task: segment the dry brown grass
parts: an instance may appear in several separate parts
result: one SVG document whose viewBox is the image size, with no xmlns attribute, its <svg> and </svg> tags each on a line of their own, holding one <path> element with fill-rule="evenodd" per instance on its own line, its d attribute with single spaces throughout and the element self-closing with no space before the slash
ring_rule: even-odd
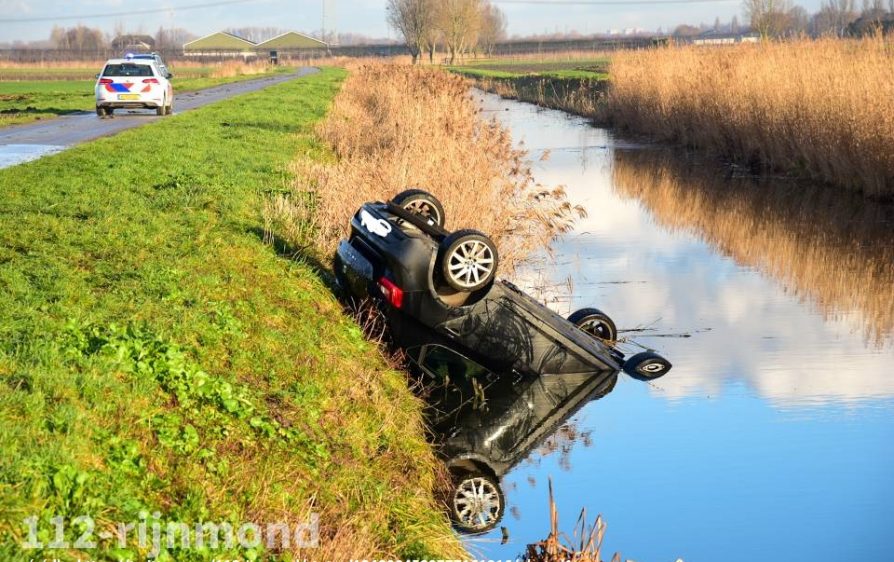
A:
<svg viewBox="0 0 894 562">
<path fill-rule="evenodd" d="M 213 67 L 208 77 L 215 78 L 229 78 L 239 76 L 263 74 L 269 71 L 271 67 L 266 61 L 255 61 L 247 62 L 239 60 L 231 60 L 207 66 Z M 177 67 L 178 71 L 182 69 L 201 68 L 192 64 L 177 63 Z"/>
<path fill-rule="evenodd" d="M 6 62 L 0 63 L 0 80 L 15 80 L 20 81 L 29 80 L 81 80 L 92 79 L 105 63 L 104 60 L 94 60 L 26 63 Z M 180 59 L 173 61 L 166 61 L 178 79 L 191 78 L 231 78 L 237 76 L 262 74 L 270 70 L 270 65 L 265 61 L 252 61 L 232 60 L 217 62 L 207 62 L 199 60 Z"/>
<path fill-rule="evenodd" d="M 603 82 L 545 77 L 521 77 L 512 79 L 478 78 L 472 80 L 475 86 L 504 98 L 522 101 L 587 117 L 596 117 L 600 112 L 600 107 L 605 94 Z"/>
<path fill-rule="evenodd" d="M 533 53 L 503 54 L 485 58 L 482 60 L 505 61 L 527 61 L 550 62 L 582 62 L 591 61 L 598 59 L 610 58 L 618 51 L 600 50 L 570 50 L 566 51 Z"/>
<path fill-rule="evenodd" d="M 660 224 L 675 230 L 690 232 L 718 248 L 742 265 L 754 268 L 776 279 L 790 291 L 814 303 L 828 318 L 855 317 L 868 343 L 881 347 L 891 342 L 894 324 L 894 206 L 867 202 L 863 197 L 826 188 L 768 182 L 756 186 L 750 179 L 726 178 L 715 169 L 682 161 L 670 154 L 647 151 L 618 151 L 613 166 L 613 180 L 621 194 L 641 201 Z"/>
<path fill-rule="evenodd" d="M 798 173 L 873 196 L 894 196 L 894 45 L 889 38 L 876 37 L 857 40 L 830 39 L 711 48 L 689 46 L 620 52 L 612 56 L 611 87 L 608 99 L 608 116 L 617 125 L 664 139 L 717 151 L 724 156 L 768 168 Z"/>
<path fill-rule="evenodd" d="M 555 236 L 569 229 L 581 210 L 569 204 L 561 188 L 547 189 L 534 182 L 524 151 L 514 149 L 509 134 L 497 122 L 484 120 L 463 79 L 434 69 L 408 66 L 375 64 L 360 66 L 351 74 L 317 133 L 337 157 L 329 164 L 317 164 L 302 158 L 292 166 L 295 177 L 289 194 L 271 201 L 266 210 L 269 228 L 294 245 L 309 247 L 329 256 L 339 239 L 347 234 L 350 218 L 364 201 L 384 200 L 409 187 L 419 187 L 434 193 L 445 205 L 448 229 L 473 227 L 489 234 L 499 246 L 502 273 L 508 273 L 533 250 L 547 246 Z"/>
<path fill-rule="evenodd" d="M 302 59 L 295 59 L 294 62 L 299 62 L 303 65 L 312 66 L 332 66 L 344 68 L 351 70 L 367 65 L 389 64 L 408 65 L 412 64 L 412 57 L 409 55 L 397 55 L 388 57 L 360 57 L 338 56 L 317 57 Z"/>
</svg>

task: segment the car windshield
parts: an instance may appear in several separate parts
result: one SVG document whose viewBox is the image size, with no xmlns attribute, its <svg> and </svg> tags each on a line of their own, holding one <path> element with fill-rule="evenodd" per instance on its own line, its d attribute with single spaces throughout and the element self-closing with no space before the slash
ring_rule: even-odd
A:
<svg viewBox="0 0 894 562">
<path fill-rule="evenodd" d="M 103 74 L 104 77 L 151 77 L 153 74 L 151 66 L 146 64 L 120 63 L 118 64 L 108 64 L 105 68 Z"/>
</svg>

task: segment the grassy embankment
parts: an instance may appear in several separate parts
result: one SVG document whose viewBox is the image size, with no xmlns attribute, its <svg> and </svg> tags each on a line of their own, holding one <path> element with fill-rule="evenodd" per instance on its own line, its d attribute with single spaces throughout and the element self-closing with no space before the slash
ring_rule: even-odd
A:
<svg viewBox="0 0 894 562">
<path fill-rule="evenodd" d="M 262 201 L 291 182 L 287 166 L 293 160 L 327 160 L 328 151 L 315 140 L 312 127 L 325 113 L 343 78 L 343 71 L 331 70 L 214 105 L 0 172 L 0 516 L 0 559 L 9 560 L 48 558 L 109 560 L 146 557 L 133 531 L 126 549 L 97 535 L 114 530 L 115 522 L 232 522 L 305 522 L 312 511 L 320 515 L 321 548 L 292 554 L 313 559 L 455 557 L 463 555 L 443 513 L 432 500 L 438 466 L 424 438 L 419 405 L 409 392 L 403 375 L 386 367 L 377 349 L 365 341 L 356 324 L 346 318 L 315 270 L 300 259 L 283 257 L 263 241 Z M 66 517 L 68 542 L 81 534 L 70 518 L 92 515 L 100 550 L 20 550 L 26 534 L 22 519 L 38 515 L 41 543 L 52 541 L 51 516 Z M 171 549 L 158 560 L 255 559 L 257 549 Z"/>
<path fill-rule="evenodd" d="M 606 116 L 616 126 L 663 140 L 714 151 L 723 157 L 759 168 L 791 173 L 877 197 L 894 197 L 894 45 L 890 39 L 870 38 L 861 40 L 827 40 L 743 45 L 726 48 L 676 47 L 618 53 L 613 59 L 611 89 L 607 99 Z"/>
<path fill-rule="evenodd" d="M 95 74 L 102 68 L 102 63 L 89 67 L 30 67 L 26 66 L 0 67 L 0 127 L 46 119 L 74 112 L 94 110 L 95 104 L 94 90 Z M 232 82 L 257 78 L 265 73 L 280 73 L 293 70 L 287 67 L 257 67 L 250 65 L 198 66 L 171 67 L 175 94 L 203 89 Z"/>
<path fill-rule="evenodd" d="M 478 87 L 510 99 L 515 99 L 586 116 L 594 115 L 607 86 L 609 61 L 607 57 L 588 57 L 579 59 L 527 60 L 508 60 L 494 59 L 474 62 L 466 65 L 447 67 L 452 71 L 472 79 Z"/>
</svg>

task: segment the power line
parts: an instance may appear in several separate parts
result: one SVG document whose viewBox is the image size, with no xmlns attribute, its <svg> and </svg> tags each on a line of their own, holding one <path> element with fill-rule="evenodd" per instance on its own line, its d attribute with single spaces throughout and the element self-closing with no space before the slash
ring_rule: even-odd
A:
<svg viewBox="0 0 894 562">
<path fill-rule="evenodd" d="M 495 3 L 506 4 L 552 5 L 558 6 L 569 5 L 599 6 L 612 5 L 664 5 L 687 4 L 724 4 L 739 3 L 741 0 L 490 0 Z"/>
<path fill-rule="evenodd" d="M 109 12 L 90 14 L 55 16 L 46 16 L 19 18 L 4 18 L 0 19 L 0 23 L 24 23 L 52 21 L 106 18 L 137 15 L 172 12 L 217 7 L 230 5 L 256 2 L 261 0 L 224 0 L 221 1 L 164 8 L 156 8 L 139 10 L 116 12 Z"/>
</svg>

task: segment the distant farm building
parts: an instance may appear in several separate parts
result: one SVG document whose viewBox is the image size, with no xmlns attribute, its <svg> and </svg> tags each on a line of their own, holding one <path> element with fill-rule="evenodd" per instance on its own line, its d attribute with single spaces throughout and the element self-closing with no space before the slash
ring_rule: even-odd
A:
<svg viewBox="0 0 894 562">
<path fill-rule="evenodd" d="M 287 32 L 263 42 L 257 43 L 227 32 L 218 32 L 183 44 L 184 54 L 188 56 L 207 56 L 252 58 L 258 56 L 266 57 L 273 51 L 277 51 L 281 55 L 297 55 L 324 52 L 328 50 L 328 45 L 324 42 L 296 32 Z"/>
<path fill-rule="evenodd" d="M 327 49 L 328 45 L 324 42 L 299 33 L 290 31 L 258 44 L 257 50 L 276 50 L 284 52 L 305 50 L 310 49 L 314 50 Z"/>
<path fill-rule="evenodd" d="M 257 44 L 241 37 L 225 32 L 217 32 L 183 44 L 184 55 L 203 55 L 208 54 L 220 56 L 253 56 L 256 48 Z"/>
</svg>

